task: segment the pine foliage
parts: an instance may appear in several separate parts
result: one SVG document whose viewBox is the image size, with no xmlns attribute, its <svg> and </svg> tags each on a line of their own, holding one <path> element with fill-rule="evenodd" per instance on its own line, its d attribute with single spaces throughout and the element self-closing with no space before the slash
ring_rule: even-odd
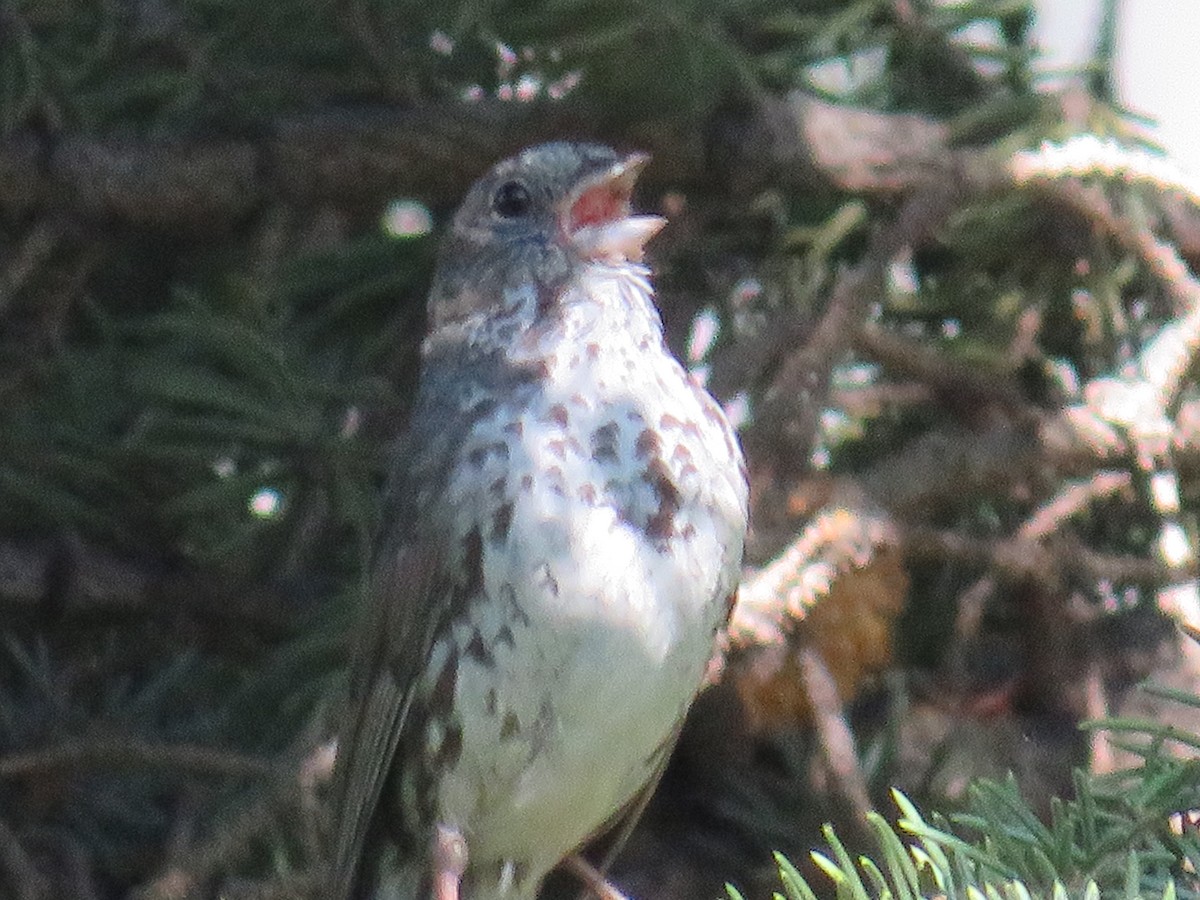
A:
<svg viewBox="0 0 1200 900">
<path fill-rule="evenodd" d="M 437 231 L 471 179 L 495 158 L 544 138 L 593 138 L 654 153 L 640 205 L 668 210 L 673 222 L 653 250 L 667 339 L 740 419 L 756 493 L 747 587 L 774 579 L 737 618 L 727 673 L 763 703 L 756 730 L 817 733 L 817 751 L 855 771 L 835 786 L 861 807 L 905 773 L 884 764 L 865 779 L 844 709 L 883 667 L 947 678 L 972 701 L 994 658 L 988 639 L 1021 643 L 1023 656 L 997 679 L 1037 685 L 1030 705 L 1079 721 L 1078 689 L 1116 633 L 1110 658 L 1133 659 L 1122 629 L 1161 636 L 1173 586 L 1194 575 L 1195 557 L 1167 551 L 1194 540 L 1195 450 L 1197 191 L 1156 156 L 1109 94 L 1103 45 L 1090 76 L 1059 92 L 1039 84 L 1024 0 L 931 0 L 414 2 L 410 0 L 0 0 L 0 772 L 0 897 L 317 896 L 326 827 L 319 804 L 329 765 L 327 712 L 343 677 L 347 628 L 360 600 L 390 438 L 403 423 L 413 383 Z M 872 815 L 877 862 L 861 862 L 828 831 L 830 851 L 819 862 L 842 896 L 1011 896 L 1121 890 L 1190 897 L 1195 835 L 1170 831 L 1170 814 L 1189 811 L 1193 766 L 1161 751 L 1184 732 L 1118 718 L 1114 728 L 1140 737 L 1141 769 L 1075 779 L 1073 798 L 1033 812 L 1011 781 L 975 782 L 965 813 L 924 819 L 901 795 L 901 833 Z M 687 784 L 687 797 L 733 834 L 716 854 L 669 847 L 641 872 L 720 864 L 719 885 L 804 842 L 803 816 L 829 798 L 738 781 L 760 771 L 737 754 L 763 738 L 727 719 L 699 756 L 725 760 L 720 786 Z M 850 541 L 813 539 L 817 523 L 853 517 Z M 852 571 L 884 587 L 870 599 L 836 581 Z M 784 865 L 788 898 L 823 893 Z M 832 696 L 813 695 L 822 653 L 834 674 Z"/>
<path fill-rule="evenodd" d="M 900 817 L 893 823 L 874 811 L 866 816 L 877 848 L 870 855 L 852 855 L 829 824 L 822 829 L 827 848 L 810 853 L 815 866 L 834 888 L 838 900 L 876 900 L 941 896 L 950 900 L 1043 898 L 1088 900 L 1119 897 L 1135 900 L 1200 896 L 1200 836 L 1195 827 L 1197 790 L 1200 778 L 1195 751 L 1200 745 L 1200 734 L 1151 721 L 1111 719 L 1090 723 L 1090 727 L 1114 732 L 1136 763 L 1103 776 L 1081 769 L 1075 770 L 1073 798 L 1053 801 L 1048 819 L 1038 815 L 1012 776 L 1000 781 L 981 779 L 972 784 L 964 812 L 926 817 L 901 791 L 891 792 Z M 824 885 L 815 886 L 782 854 L 775 855 L 786 900 L 815 900 Z M 1200 696 L 1148 683 L 1141 688 L 1174 704 L 1200 708 Z M 729 885 L 729 897 L 739 900 L 741 892 Z"/>
</svg>

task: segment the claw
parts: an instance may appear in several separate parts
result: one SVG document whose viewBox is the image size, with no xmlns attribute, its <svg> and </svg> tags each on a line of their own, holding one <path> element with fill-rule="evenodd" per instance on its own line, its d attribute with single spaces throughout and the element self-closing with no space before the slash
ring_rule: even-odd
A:
<svg viewBox="0 0 1200 900">
<path fill-rule="evenodd" d="M 578 877 L 584 884 L 589 893 L 599 900 L 630 900 L 607 879 L 604 874 L 593 866 L 582 855 L 575 853 L 562 862 L 562 867 Z"/>
<path fill-rule="evenodd" d="M 467 867 L 468 859 L 468 849 L 466 840 L 458 829 L 439 824 L 436 829 L 431 850 L 432 876 L 432 900 L 459 900 L 462 879 Z"/>
</svg>

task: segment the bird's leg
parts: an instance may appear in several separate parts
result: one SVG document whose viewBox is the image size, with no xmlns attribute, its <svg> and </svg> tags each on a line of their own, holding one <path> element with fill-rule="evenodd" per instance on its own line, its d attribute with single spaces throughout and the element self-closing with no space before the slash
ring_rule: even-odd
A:
<svg viewBox="0 0 1200 900">
<path fill-rule="evenodd" d="M 630 900 L 625 895 L 607 880 L 603 873 L 598 870 L 579 853 L 575 853 L 563 861 L 562 866 L 580 879 L 591 894 L 599 900 Z"/>
<path fill-rule="evenodd" d="M 435 830 L 431 849 L 432 889 L 433 900 L 459 900 L 461 883 L 468 861 L 468 849 L 466 840 L 459 829 L 439 824 Z"/>
</svg>

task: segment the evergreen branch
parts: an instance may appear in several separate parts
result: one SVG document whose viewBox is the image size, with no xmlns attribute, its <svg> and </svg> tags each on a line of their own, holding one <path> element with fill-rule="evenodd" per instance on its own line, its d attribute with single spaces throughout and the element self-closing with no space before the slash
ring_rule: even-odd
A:
<svg viewBox="0 0 1200 900">
<path fill-rule="evenodd" d="M 62 239 L 62 224 L 44 219 L 31 228 L 21 241 L 10 259 L 0 272 L 0 319 L 3 318 L 13 299 L 33 273 L 47 260 Z"/>
<path fill-rule="evenodd" d="M 98 769 L 151 769 L 176 773 L 183 779 L 190 775 L 260 779 L 274 774 L 277 766 L 269 761 L 226 750 L 201 746 L 164 744 L 142 740 L 132 736 L 105 735 L 74 738 L 35 750 L 0 756 L 0 779 L 39 778 L 60 770 L 76 771 Z"/>
<path fill-rule="evenodd" d="M 890 372 L 915 378 L 927 385 L 943 403 L 970 406 L 985 403 L 996 404 L 1007 411 L 1019 413 L 1026 410 L 1026 402 L 1017 381 L 1015 364 L 1010 371 L 968 363 L 920 342 L 874 325 L 861 330 L 855 337 L 855 348 L 886 367 Z M 1031 410 L 1026 417 L 1032 419 Z"/>
<path fill-rule="evenodd" d="M 762 453 L 775 461 L 780 477 L 796 474 L 797 468 L 806 468 L 811 447 L 828 394 L 833 367 L 840 362 L 855 336 L 861 331 L 872 301 L 882 294 L 887 267 L 899 252 L 927 242 L 953 211 L 965 185 L 953 176 L 939 183 L 927 183 L 923 174 L 912 196 L 908 197 L 894 219 L 875 231 L 859 264 L 838 274 L 824 315 L 806 343 L 781 359 L 759 406 L 754 421 L 742 430 L 742 441 L 752 453 Z M 822 118 L 835 108 L 813 102 L 811 108 L 819 110 Z M 855 147 L 855 152 L 868 152 L 862 147 Z M 872 131 L 870 140 L 881 137 Z M 814 139 L 814 146 L 824 142 Z M 855 119 L 862 111 L 854 111 Z"/>
<path fill-rule="evenodd" d="M 710 126 L 709 133 L 721 136 L 722 145 L 697 148 L 689 122 L 595 126 L 607 118 L 579 103 L 450 103 L 413 110 L 351 109 L 263 124 L 260 138 L 120 139 L 67 133 L 39 138 L 20 132 L 0 138 L 0 212 L 54 205 L 86 218 L 112 219 L 178 231 L 212 223 L 230 227 L 270 200 L 300 205 L 319 201 L 373 203 L 396 194 L 418 196 L 437 207 L 458 197 L 478 171 L 500 155 L 537 140 L 567 136 L 643 146 L 657 159 L 649 177 L 673 184 L 707 176 L 743 189 L 776 181 L 791 185 L 823 183 L 867 194 L 897 196 L 927 185 L 975 179 L 982 188 L 1007 178 L 1003 165 L 980 162 L 970 167 L 948 149 L 945 127 L 929 118 L 829 104 L 797 91 L 782 98 L 764 98 L 747 119 L 742 111 Z"/>
<path fill-rule="evenodd" d="M 0 818 L 0 862 L 7 874 L 6 881 L 14 892 L 14 900 L 43 900 L 46 896 L 46 883 L 45 879 L 15 835 L 4 820 Z"/>
<path fill-rule="evenodd" d="M 1093 404 L 1048 411 L 1068 390 L 1033 398 L 1030 369 L 1089 374 L 1119 366 L 1111 347 L 1076 333 L 1071 311 L 1117 317 L 1122 347 L 1151 362 L 1164 346 L 1143 341 L 1162 322 L 1161 300 L 1143 276 L 1184 298 L 1188 232 L 1200 234 L 1197 202 L 1168 184 L 1097 198 L 1080 180 L 1113 176 L 1100 164 L 1029 192 L 1009 152 L 1060 126 L 1062 110 L 1030 88 L 1024 0 L 981 0 L 944 8 L 905 0 L 822 0 L 785 9 L 761 0 L 672 8 L 582 0 L 492 10 L 486 3 L 460 4 L 453 28 L 437 5 L 333 0 L 296 15 L 288 4 L 0 1 L 0 47 L 10 88 L 0 92 L 0 278 L 6 406 L 0 488 L 10 540 L 0 542 L 0 610 L 11 615 L 15 688 L 0 708 L 7 753 L 30 745 L 28 724 L 53 715 L 57 734 L 85 734 L 93 721 L 137 731 L 139 740 L 81 748 L 76 741 L 0 758 L 0 783 L 12 792 L 81 771 L 50 810 L 24 803 L 9 835 L 0 822 L 0 890 L 75 897 L 72 879 L 35 829 L 71 831 L 84 873 L 119 891 L 160 863 L 176 795 L 184 806 L 157 888 L 162 896 L 218 890 L 239 898 L 319 894 L 320 875 L 287 871 L 317 859 L 319 763 L 298 775 L 249 754 L 285 744 L 322 698 L 341 658 L 339 635 L 374 513 L 375 445 L 347 424 L 384 403 L 350 394 L 355 371 L 405 344 L 413 365 L 429 243 L 365 237 L 386 198 L 416 196 L 440 212 L 498 155 L 544 138 L 594 138 L 655 153 L 648 187 L 674 190 L 679 245 L 699 248 L 678 308 L 720 294 L 727 268 L 764 289 L 730 315 L 731 329 L 763 338 L 732 372 L 726 397 L 743 393 L 753 422 L 776 420 L 750 455 L 757 543 L 796 548 L 797 496 L 843 361 L 855 354 L 911 380 L 895 445 L 872 438 L 829 455 L 841 481 L 865 488 L 892 516 L 961 529 L 903 534 L 906 564 L 961 562 L 990 568 L 976 588 L 978 617 L 989 584 L 1003 602 L 1009 578 L 1052 588 L 1041 604 L 1064 622 L 1099 625 L 1109 614 L 1063 594 L 1068 580 L 1159 583 L 1193 568 L 1142 557 L 1135 530 L 1112 513 L 1140 448 Z M 958 843 L 938 819 L 911 851 L 884 820 L 868 815 L 885 859 L 856 861 L 831 831 L 824 859 L 841 895 L 915 898 L 931 883 L 1005 898 L 1102 879 L 1105 889 L 1153 887 L 1195 847 L 1166 834 L 1162 810 L 1191 800 L 1195 788 L 1158 756 L 1163 740 L 1133 729 L 1146 771 L 1112 780 L 1108 796 L 1081 775 L 1077 797 L 1040 830 L 1006 787 L 977 791 L 980 843 Z M 826 753 L 846 766 L 840 789 L 867 805 L 835 686 L 837 657 L 827 653 L 806 669 Z M 862 104 L 827 103 L 790 87 L 816 83 L 814 68 L 883 52 L 877 73 L 823 95 Z M 581 87 L 561 102 L 472 102 L 452 98 L 510 94 L 529 72 L 551 79 L 567 70 Z M 1174 417 L 1173 453 L 1183 475 L 1200 456 L 1200 404 L 1184 404 Z M 1121 216 L 1121 202 L 1145 197 L 1174 230 L 1181 252 Z M 267 781 L 266 793 L 237 817 L 208 778 Z M 1155 383 L 1176 399 L 1196 345 L 1193 326 L 1169 336 L 1185 349 Z M 973 332 L 975 358 L 926 339 L 939 319 Z M 280 515 L 254 519 L 245 502 L 259 487 L 279 491 Z M 963 28 L 981 19 L 997 26 L 999 47 L 977 49 Z M 981 846 L 1026 882 L 984 881 Z M 914 581 L 924 626 L 946 593 Z M 761 837 L 764 817 L 751 805 L 725 814 Z M 780 863 L 785 892 L 816 900 L 797 871 Z M 214 760 L 201 745 L 216 723 L 233 752 Z M 662 243 L 656 271 L 668 283 L 682 255 Z M 1141 329 L 1119 314 L 1134 301 L 1150 309 Z M 498 42 L 516 62 L 489 81 Z M 1075 126 L 1105 131 L 1103 103 Z M 785 610 L 763 605 L 764 623 L 778 635 Z M 1119 167 L 1132 174 L 1140 158 L 1122 148 Z M 981 531 L 1015 536 L 1001 546 L 977 538 Z M 424 44 L 433 28 L 456 54 Z M 69 537 L 27 543 L 30 530 Z M 1116 263 L 1104 255 L 1112 243 L 1129 252 Z M 1088 538 L 1059 539 L 1068 522 Z M 870 428 L 889 416 L 861 413 Z"/>
<path fill-rule="evenodd" d="M 229 575 L 150 563 L 146 559 L 119 554 L 83 540 L 43 541 L 0 539 L 0 610 L 27 615 L 40 606 L 45 608 L 58 607 L 70 615 L 86 616 L 125 613 L 155 614 L 163 612 L 162 599 L 170 596 L 174 613 L 182 610 L 198 618 L 225 622 L 240 621 L 267 633 L 286 634 L 295 630 L 295 605 L 279 588 Z"/>
<path fill-rule="evenodd" d="M 216 872 L 233 870 L 237 860 L 243 859 L 254 842 L 262 838 L 285 812 L 298 809 L 305 821 L 320 817 L 320 808 L 314 793 L 332 777 L 336 751 L 330 742 L 314 748 L 293 768 L 272 778 L 260 797 L 244 809 L 233 819 L 222 824 L 207 842 L 193 849 L 182 852 L 175 863 L 131 894 L 139 900 L 171 900 L 188 896 Z M 304 879 L 305 883 L 323 884 L 319 866 L 316 876 Z"/>
<path fill-rule="evenodd" d="M 1065 539 L 1057 545 L 1044 545 L 1019 539 L 1003 541 L 973 539 L 958 533 L 927 528 L 913 527 L 901 533 L 905 553 L 915 559 L 930 560 L 953 560 L 972 566 L 987 566 L 993 568 L 1006 579 L 1031 581 L 1048 589 L 1061 585 L 1065 579 L 1074 579 L 1081 583 L 1111 582 L 1169 585 L 1198 575 L 1197 565 L 1173 566 L 1143 556 L 1106 554 L 1092 551 L 1073 540 Z"/>
</svg>

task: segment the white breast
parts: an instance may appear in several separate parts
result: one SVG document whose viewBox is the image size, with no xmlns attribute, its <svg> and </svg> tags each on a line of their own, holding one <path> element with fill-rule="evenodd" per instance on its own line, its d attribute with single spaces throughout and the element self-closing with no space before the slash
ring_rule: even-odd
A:
<svg viewBox="0 0 1200 900">
<path fill-rule="evenodd" d="M 568 295 L 552 327 L 514 350 L 514 359 L 544 364 L 546 387 L 511 421 L 488 419 L 476 427 L 477 467 L 458 470 L 449 487 L 450 507 L 462 511 L 455 530 L 482 529 L 483 603 L 476 621 L 462 622 L 434 653 L 433 673 L 446 655 L 470 644 L 477 629 L 489 652 L 460 656 L 455 701 L 463 711 L 460 762 L 439 787 L 440 814 L 467 834 L 473 868 L 519 883 L 514 891 L 533 890 L 544 873 L 633 797 L 648 778 L 701 682 L 741 562 L 747 491 L 735 440 L 715 404 L 690 384 L 684 371 L 665 348 L 642 269 L 595 267 L 588 296 Z"/>
</svg>

